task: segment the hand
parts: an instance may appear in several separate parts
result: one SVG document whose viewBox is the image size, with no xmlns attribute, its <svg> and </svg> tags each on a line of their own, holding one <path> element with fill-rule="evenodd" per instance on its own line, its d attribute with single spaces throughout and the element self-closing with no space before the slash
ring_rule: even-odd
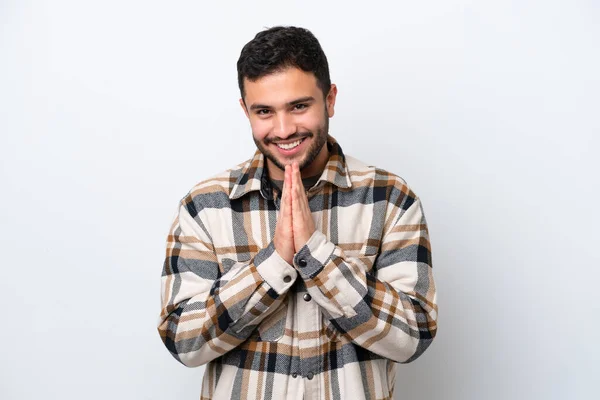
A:
<svg viewBox="0 0 600 400">
<path fill-rule="evenodd" d="M 291 169 L 291 194 L 293 237 L 295 252 L 299 251 L 313 234 L 315 230 L 315 226 L 309 206 L 307 196 L 303 185 L 298 163 L 294 162 Z M 287 179 L 287 169 L 286 167 L 286 181 Z"/>
<path fill-rule="evenodd" d="M 292 179 L 291 175 L 292 169 L 290 166 L 285 166 L 285 175 L 282 193 L 280 208 L 273 240 L 276 251 L 288 264 L 293 265 L 293 258 L 295 253 L 294 248 L 294 243 L 292 223 L 292 198 L 291 194 L 292 188 Z"/>
</svg>

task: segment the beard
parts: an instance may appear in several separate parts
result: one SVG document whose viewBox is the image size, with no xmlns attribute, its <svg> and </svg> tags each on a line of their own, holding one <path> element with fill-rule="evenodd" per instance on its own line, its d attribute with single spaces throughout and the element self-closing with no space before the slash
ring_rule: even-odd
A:
<svg viewBox="0 0 600 400">
<path fill-rule="evenodd" d="M 285 139 L 293 140 L 294 139 L 311 138 L 313 139 L 310 147 L 306 150 L 304 158 L 298 161 L 299 169 L 302 170 L 310 165 L 316 158 L 327 141 L 328 133 L 328 126 L 329 122 L 328 117 L 325 117 L 322 125 L 318 127 L 315 131 L 310 131 L 296 132 Z M 283 171 L 285 168 L 285 164 L 279 159 L 268 149 L 268 145 L 272 143 L 275 140 L 267 137 L 260 141 L 253 137 L 253 139 L 257 147 L 262 154 L 276 166 Z"/>
</svg>

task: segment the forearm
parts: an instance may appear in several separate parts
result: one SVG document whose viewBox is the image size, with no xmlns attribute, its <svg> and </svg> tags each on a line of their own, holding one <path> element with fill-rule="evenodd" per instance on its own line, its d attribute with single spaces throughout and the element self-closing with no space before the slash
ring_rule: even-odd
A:
<svg viewBox="0 0 600 400">
<path fill-rule="evenodd" d="M 431 270 L 431 257 L 426 227 L 420 216 L 420 208 L 417 204 L 415 209 L 410 210 L 389 232 L 382 242 L 381 252 L 378 256 L 373 269 L 358 258 L 347 257 L 339 247 L 328 241 L 322 233 L 316 232 L 294 258 L 294 262 L 314 301 L 321 307 L 324 314 L 343 335 L 354 343 L 375 353 L 399 362 L 408 362 L 414 360 L 428 347 L 436 333 L 437 308 L 435 286 Z"/>
<path fill-rule="evenodd" d="M 277 309 L 296 278 L 297 272 L 278 255 L 272 244 L 258 252 L 250 262 L 237 263 L 225 269 L 220 265 L 211 242 L 201 221 L 195 220 L 182 207 L 169 236 L 162 280 L 162 306 L 158 328 L 161 338 L 174 357 L 187 366 L 196 366 L 204 364 L 236 347 L 250 335 L 261 320 Z"/>
<path fill-rule="evenodd" d="M 159 327 L 159 332 L 165 344 L 174 357 L 184 364 L 191 367 L 204 364 L 236 347 L 246 339 L 260 322 L 280 305 L 294 279 L 284 283 L 285 276 L 295 277 L 296 272 L 286 263 L 282 266 L 276 253 L 267 248 L 258 253 L 257 258 L 264 257 L 259 264 L 256 260 L 246 265 L 236 265 L 225 275 L 211 283 L 200 281 L 197 276 L 183 276 L 180 272 L 179 283 L 175 282 L 178 278 L 168 275 L 163 278 L 163 294 L 167 296 Z M 197 293 L 188 298 L 190 289 Z"/>
</svg>

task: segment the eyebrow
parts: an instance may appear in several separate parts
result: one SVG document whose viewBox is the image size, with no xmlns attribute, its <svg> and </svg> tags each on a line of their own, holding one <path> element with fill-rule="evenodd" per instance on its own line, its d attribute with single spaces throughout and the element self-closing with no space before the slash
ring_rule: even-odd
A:
<svg viewBox="0 0 600 400">
<path fill-rule="evenodd" d="M 288 108 L 289 106 L 293 106 L 301 103 L 314 102 L 315 98 L 311 96 L 306 96 L 294 100 L 287 103 Z M 253 104 L 250 106 L 250 110 L 265 109 L 271 109 L 272 107 L 267 105 L 259 104 Z"/>
</svg>

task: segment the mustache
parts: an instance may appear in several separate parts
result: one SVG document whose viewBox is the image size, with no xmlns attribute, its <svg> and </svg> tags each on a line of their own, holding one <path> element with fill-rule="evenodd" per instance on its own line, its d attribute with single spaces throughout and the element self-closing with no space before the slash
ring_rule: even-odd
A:
<svg viewBox="0 0 600 400">
<path fill-rule="evenodd" d="M 308 131 L 304 132 L 298 132 L 291 135 L 283 139 L 277 137 L 269 138 L 265 138 L 263 141 L 267 144 L 268 144 L 284 140 L 288 141 L 289 140 L 294 140 L 313 137 L 314 136 L 312 132 Z"/>
</svg>

